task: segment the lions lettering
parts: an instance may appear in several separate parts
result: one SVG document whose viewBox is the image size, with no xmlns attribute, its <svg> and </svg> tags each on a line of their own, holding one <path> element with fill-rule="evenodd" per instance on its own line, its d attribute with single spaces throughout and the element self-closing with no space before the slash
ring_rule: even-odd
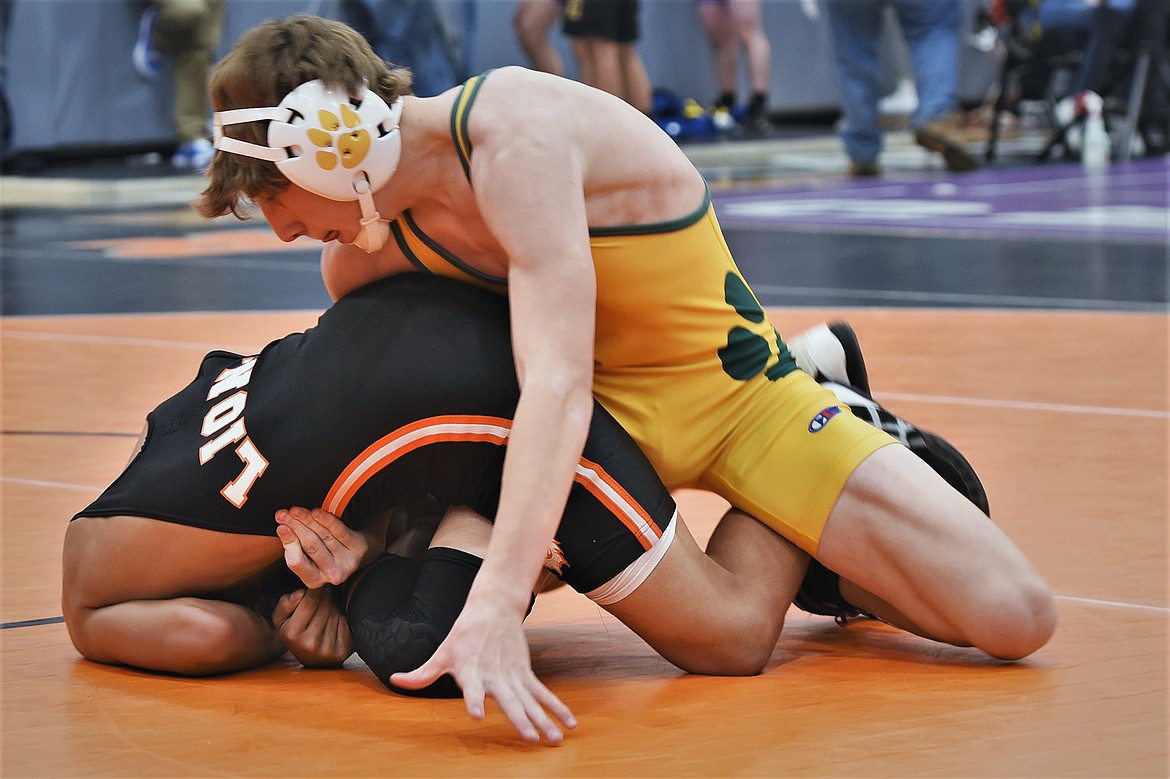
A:
<svg viewBox="0 0 1170 779">
<path fill-rule="evenodd" d="M 240 475 L 221 489 L 223 497 L 238 508 L 245 504 L 251 487 L 267 468 L 268 462 L 247 435 L 243 414 L 247 400 L 247 392 L 244 388 L 249 382 L 256 357 L 247 357 L 237 367 L 224 370 L 218 377 L 208 393 L 207 400 L 211 401 L 232 390 L 237 390 L 214 404 L 207 412 L 202 420 L 201 435 L 210 439 L 199 448 L 200 465 L 206 464 L 228 445 L 239 443 L 234 452 L 245 465 Z"/>
</svg>

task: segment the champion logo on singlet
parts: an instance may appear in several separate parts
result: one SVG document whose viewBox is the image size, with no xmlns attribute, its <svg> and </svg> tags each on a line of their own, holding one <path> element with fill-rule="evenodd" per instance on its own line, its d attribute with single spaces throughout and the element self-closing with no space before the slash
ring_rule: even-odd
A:
<svg viewBox="0 0 1170 779">
<path fill-rule="evenodd" d="M 838 406 L 831 406 L 825 408 L 818 413 L 809 424 L 808 429 L 809 433 L 816 433 L 823 429 L 831 420 L 834 417 L 841 413 L 841 408 Z"/>
</svg>

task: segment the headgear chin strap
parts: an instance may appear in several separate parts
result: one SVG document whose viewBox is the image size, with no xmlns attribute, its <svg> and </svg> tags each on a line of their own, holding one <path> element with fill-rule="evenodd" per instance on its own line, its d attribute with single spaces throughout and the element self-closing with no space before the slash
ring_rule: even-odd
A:
<svg viewBox="0 0 1170 779">
<path fill-rule="evenodd" d="M 221 151 L 273 162 L 290 181 L 308 191 L 336 201 L 358 201 L 362 213 L 361 226 L 353 244 L 368 252 L 376 251 L 384 245 L 389 236 L 389 226 L 375 208 L 373 194 L 384 186 L 396 170 L 401 154 L 401 138 L 399 126 L 403 105 L 401 96 L 390 107 L 379 95 L 366 88 L 356 100 L 344 92 L 329 88 L 319 79 L 301 85 L 286 95 L 278 106 L 221 111 L 214 114 L 214 145 Z M 224 136 L 223 126 L 262 120 L 269 120 L 267 147 Z"/>
</svg>

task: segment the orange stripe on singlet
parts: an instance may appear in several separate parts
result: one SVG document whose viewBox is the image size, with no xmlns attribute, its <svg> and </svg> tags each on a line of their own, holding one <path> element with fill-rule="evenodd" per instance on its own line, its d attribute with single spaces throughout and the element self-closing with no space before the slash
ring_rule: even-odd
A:
<svg viewBox="0 0 1170 779">
<path fill-rule="evenodd" d="M 323 508 L 340 517 L 355 494 L 369 479 L 401 457 L 423 446 L 446 442 L 485 442 L 505 445 L 510 431 L 511 420 L 486 416 L 456 416 L 452 415 L 423 419 L 398 429 L 374 442 L 347 466 L 335 482 L 326 497 Z"/>
<path fill-rule="evenodd" d="M 513 421 L 500 417 L 448 415 L 423 419 L 398 429 L 374 442 L 348 465 L 333 484 L 323 503 L 323 508 L 336 516 L 341 516 L 354 496 L 371 478 L 403 456 L 424 446 L 448 442 L 483 442 L 506 446 Z M 576 468 L 575 481 L 581 484 L 616 516 L 631 532 L 645 549 L 649 549 L 662 532 L 646 511 L 618 482 L 596 463 L 581 457 Z"/>
<path fill-rule="evenodd" d="M 581 484 L 615 515 L 619 518 L 637 539 L 644 549 L 649 550 L 657 538 L 661 537 L 663 531 L 654 521 L 646 510 L 615 480 L 597 464 L 582 457 L 579 461 L 576 470 L 576 481 Z"/>
</svg>

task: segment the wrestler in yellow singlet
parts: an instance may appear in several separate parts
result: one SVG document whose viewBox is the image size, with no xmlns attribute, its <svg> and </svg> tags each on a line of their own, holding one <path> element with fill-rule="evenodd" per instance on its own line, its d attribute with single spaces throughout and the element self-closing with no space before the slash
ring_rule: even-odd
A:
<svg viewBox="0 0 1170 779">
<path fill-rule="evenodd" d="M 636 440 L 669 488 L 694 487 L 711 490 L 764 522 L 809 553 L 814 555 L 829 514 L 852 471 L 876 449 L 896 442 L 892 437 L 853 416 L 833 395 L 796 367 L 795 361 L 740 274 L 722 236 L 708 193 L 694 213 L 673 222 L 589 230 L 597 281 L 594 394 Z M 474 270 L 421 231 L 407 212 L 390 226 L 399 247 L 419 270 L 459 278 L 506 293 L 506 280 Z M 472 151 L 466 135 L 468 116 L 484 74 L 465 83 L 452 112 L 452 132 L 466 172 Z"/>
</svg>

